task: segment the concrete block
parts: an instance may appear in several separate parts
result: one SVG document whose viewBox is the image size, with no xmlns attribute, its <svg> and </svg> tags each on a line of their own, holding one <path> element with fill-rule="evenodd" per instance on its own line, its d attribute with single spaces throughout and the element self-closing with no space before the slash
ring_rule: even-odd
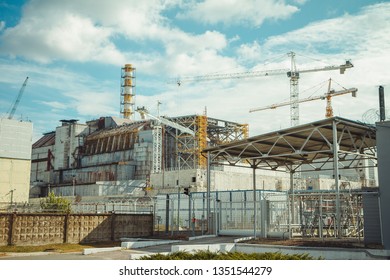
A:
<svg viewBox="0 0 390 280">
<path fill-rule="evenodd" d="M 103 252 L 118 251 L 122 249 L 122 247 L 111 247 L 107 248 L 87 248 L 83 250 L 83 255 L 87 255 L 96 253 Z"/>
</svg>

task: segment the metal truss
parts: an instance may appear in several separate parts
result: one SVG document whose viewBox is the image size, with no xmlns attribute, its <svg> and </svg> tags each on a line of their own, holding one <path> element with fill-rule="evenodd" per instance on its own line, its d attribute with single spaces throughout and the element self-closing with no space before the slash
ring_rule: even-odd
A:
<svg viewBox="0 0 390 280">
<path fill-rule="evenodd" d="M 249 138 L 245 140 L 223 145 L 213 148 L 206 149 L 205 152 L 210 152 L 212 163 L 235 165 L 249 164 L 251 167 L 271 169 L 274 170 L 288 171 L 293 173 L 305 164 L 305 169 L 300 172 L 309 171 L 333 170 L 333 166 L 334 158 L 333 152 L 337 144 L 338 169 L 347 169 L 356 168 L 357 164 L 360 163 L 359 168 L 373 167 L 362 165 L 363 159 L 370 159 L 376 162 L 376 132 L 374 127 L 340 118 L 332 118 L 321 121 L 288 129 Z M 333 144 L 333 122 L 336 126 L 337 136 L 336 135 L 337 143 Z"/>
<path fill-rule="evenodd" d="M 176 158 L 176 165 L 167 167 L 174 167 L 183 169 L 206 168 L 207 163 L 207 159 L 202 155 L 202 151 L 206 148 L 212 146 L 216 146 L 223 143 L 229 143 L 233 141 L 245 139 L 248 137 L 248 125 L 231 122 L 207 117 L 204 115 L 189 115 L 191 116 L 173 117 L 168 119 L 195 132 L 195 136 L 178 132 L 175 128 L 166 127 L 167 136 L 175 139 L 175 145 L 174 149 L 170 148 L 171 153 L 166 153 L 165 157 L 169 157 L 164 162 L 172 162 L 172 158 Z"/>
</svg>

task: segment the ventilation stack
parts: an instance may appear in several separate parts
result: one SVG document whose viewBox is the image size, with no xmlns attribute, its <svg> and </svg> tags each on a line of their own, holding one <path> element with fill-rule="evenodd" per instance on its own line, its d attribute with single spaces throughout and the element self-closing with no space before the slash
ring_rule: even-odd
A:
<svg viewBox="0 0 390 280">
<path fill-rule="evenodd" d="M 381 122 L 385 121 L 386 117 L 385 109 L 385 105 L 384 90 L 383 86 L 379 86 L 379 99 L 380 115 L 380 120 Z"/>
<path fill-rule="evenodd" d="M 135 87 L 135 68 L 133 68 L 131 64 L 124 64 L 126 65 L 122 68 L 121 75 L 121 115 L 122 115 L 124 119 L 129 119 L 131 120 L 134 113 L 134 105 Z"/>
</svg>

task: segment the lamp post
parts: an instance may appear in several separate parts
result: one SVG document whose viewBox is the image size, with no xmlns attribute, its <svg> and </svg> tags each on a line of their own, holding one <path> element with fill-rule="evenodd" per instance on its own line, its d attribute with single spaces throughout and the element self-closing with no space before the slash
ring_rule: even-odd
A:
<svg viewBox="0 0 390 280">
<path fill-rule="evenodd" d="M 178 203 L 177 216 L 177 230 L 179 233 L 180 227 L 179 228 L 180 217 L 180 153 L 178 153 L 178 171 L 177 188 Z"/>
</svg>

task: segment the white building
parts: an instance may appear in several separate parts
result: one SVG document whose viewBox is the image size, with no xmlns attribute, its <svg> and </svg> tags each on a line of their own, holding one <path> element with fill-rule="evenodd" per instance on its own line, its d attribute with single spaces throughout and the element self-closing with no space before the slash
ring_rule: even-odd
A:
<svg viewBox="0 0 390 280">
<path fill-rule="evenodd" d="M 0 119 L 0 203 L 4 203 L 27 202 L 29 198 L 31 161 L 32 139 L 32 123 L 9 119 Z"/>
</svg>

